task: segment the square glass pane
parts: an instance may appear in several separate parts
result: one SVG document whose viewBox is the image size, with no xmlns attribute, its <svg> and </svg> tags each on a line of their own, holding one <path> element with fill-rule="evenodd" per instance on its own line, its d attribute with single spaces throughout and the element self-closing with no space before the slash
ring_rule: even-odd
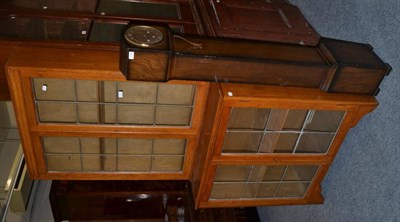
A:
<svg viewBox="0 0 400 222">
<path fill-rule="evenodd" d="M 90 103 L 78 103 L 79 122 L 82 123 L 95 124 L 99 123 L 100 118 L 99 117 L 99 106 L 98 104 Z"/>
<path fill-rule="evenodd" d="M 336 132 L 340 125 L 343 118 L 345 112 L 343 111 L 334 111 L 316 110 L 313 115 L 311 121 L 305 126 L 305 130 L 308 131 Z"/>
<path fill-rule="evenodd" d="M 88 80 L 76 80 L 77 96 L 77 100 L 79 101 L 83 101 L 98 102 L 99 100 L 99 94 L 98 81 Z"/>
<path fill-rule="evenodd" d="M 82 170 L 85 171 L 100 171 L 102 170 L 101 161 L 101 156 L 97 155 L 82 155 Z"/>
<path fill-rule="evenodd" d="M 154 111 L 155 107 L 152 105 L 118 105 L 118 123 L 123 124 L 127 124 L 148 125 L 152 125 L 154 122 Z"/>
<path fill-rule="evenodd" d="M 77 121 L 77 116 L 76 105 L 73 103 L 51 102 L 39 102 L 38 101 L 37 106 L 39 121 L 42 122 L 48 122 L 69 123 L 76 123 Z"/>
<path fill-rule="evenodd" d="M 222 150 L 223 153 L 254 153 L 258 152 L 259 147 L 263 134 L 262 132 L 227 132 L 225 138 L 224 144 Z"/>
<path fill-rule="evenodd" d="M 246 183 L 227 183 L 219 182 L 213 184 L 210 196 L 210 199 L 237 199 L 241 198 L 241 197 L 246 185 Z"/>
<path fill-rule="evenodd" d="M 151 154 L 152 152 L 152 148 L 153 140 L 151 139 L 147 139 L 127 138 L 119 138 L 118 141 L 118 154 L 143 154 L 141 155 L 147 154 Z"/>
<path fill-rule="evenodd" d="M 186 146 L 186 140 L 184 139 L 156 139 L 154 140 L 153 149 L 153 154 L 158 155 L 183 155 L 185 154 Z"/>
<path fill-rule="evenodd" d="M 117 154 L 117 143 L 118 139 L 114 138 L 102 138 L 101 140 L 102 144 L 103 142 L 102 153 L 107 154 Z"/>
<path fill-rule="evenodd" d="M 182 171 L 183 165 L 183 160 L 184 160 L 183 156 L 153 156 L 152 158 L 152 162 L 151 171 Z"/>
<path fill-rule="evenodd" d="M 296 145 L 297 140 L 299 135 L 301 134 L 297 133 L 286 133 L 282 132 L 282 133 L 267 132 L 264 136 L 259 150 L 260 153 L 292 153 Z"/>
<path fill-rule="evenodd" d="M 274 197 L 275 192 L 278 187 L 279 183 L 250 183 L 252 184 L 247 184 L 245 191 L 243 195 L 243 198 L 270 198 Z"/>
<path fill-rule="evenodd" d="M 155 3 L 145 2 L 137 2 L 118 0 L 100 0 L 100 3 L 98 7 L 97 12 L 103 14 L 126 16 L 153 17 L 174 19 L 179 19 L 179 15 L 178 8 L 176 4 Z"/>
<path fill-rule="evenodd" d="M 122 30 L 125 26 L 125 24 L 110 23 L 100 22 L 94 21 L 91 30 L 89 38 L 90 43 L 91 42 L 104 42 L 119 43 L 120 41 Z"/>
<path fill-rule="evenodd" d="M 75 85 L 74 80 L 62 79 L 52 79 L 37 78 L 33 79 L 34 89 L 36 100 L 42 101 L 43 100 L 52 101 L 50 100 L 65 101 L 75 101 Z"/>
<path fill-rule="evenodd" d="M 101 116 L 100 121 L 101 123 L 110 124 L 115 124 L 117 120 L 117 105 L 115 104 L 101 104 L 100 107 L 100 112 Z"/>
<path fill-rule="evenodd" d="M 296 151 L 296 153 L 326 153 L 328 150 L 335 135 L 336 134 L 332 134 L 312 133 L 303 133 L 301 137 L 298 145 Z"/>
<path fill-rule="evenodd" d="M 309 183 L 281 183 L 275 195 L 275 197 L 303 197 L 309 186 Z"/>
<path fill-rule="evenodd" d="M 166 84 L 159 84 L 159 87 L 157 99 L 158 104 L 165 104 L 184 105 L 188 105 L 188 106 L 192 105 L 194 96 L 194 86 L 192 85 L 188 85 Z"/>
<path fill-rule="evenodd" d="M 185 126 L 189 126 L 190 124 L 192 109 L 191 107 L 168 106 L 158 106 L 156 110 L 156 125 L 170 125 Z"/>
<path fill-rule="evenodd" d="M 80 145 L 79 138 L 77 137 L 43 137 L 42 140 L 45 153 L 49 154 L 50 153 L 80 153 Z"/>
<path fill-rule="evenodd" d="M 47 167 L 48 171 L 81 171 L 81 159 L 79 155 L 46 155 Z"/>
<path fill-rule="evenodd" d="M 247 181 L 248 178 L 251 170 L 251 166 L 218 166 L 217 169 L 215 176 L 214 181 L 219 182 L 230 182 Z"/>
<path fill-rule="evenodd" d="M 118 171 L 139 171 L 141 172 L 150 171 L 151 167 L 151 157 L 149 156 L 117 156 L 118 167 Z"/>
<path fill-rule="evenodd" d="M 228 125 L 228 129 L 243 129 L 262 130 L 264 129 L 270 112 L 270 109 L 248 108 L 232 108 Z"/>
<path fill-rule="evenodd" d="M 123 92 L 123 96 L 122 97 L 118 96 L 118 102 L 121 103 L 141 103 L 152 104 L 156 103 L 157 84 L 153 83 L 149 83 L 145 82 L 146 83 L 136 82 L 118 82 L 118 92 Z"/>
<path fill-rule="evenodd" d="M 307 114 L 307 110 L 299 110 L 279 109 L 272 109 L 270 114 L 269 117 L 266 129 L 272 131 L 293 130 L 301 130 L 303 125 L 303 123 Z"/>
<path fill-rule="evenodd" d="M 101 156 L 102 165 L 102 170 L 107 171 L 117 171 L 117 156 L 111 155 L 103 155 L 105 156 Z"/>
<path fill-rule="evenodd" d="M 253 166 L 253 169 L 251 170 L 251 174 L 248 180 L 250 182 L 256 182 L 269 181 L 267 182 L 274 181 L 280 181 L 282 177 L 285 170 L 286 166 L 270 165 L 272 166 Z"/>
<path fill-rule="evenodd" d="M 296 165 L 298 166 L 292 165 L 294 166 L 288 166 L 284 176 L 283 179 L 285 181 L 310 181 L 313 179 L 316 172 L 318 168 L 318 166 L 312 165 Z"/>
<path fill-rule="evenodd" d="M 117 82 L 107 81 L 103 81 L 100 83 L 102 90 L 103 94 L 101 99 L 103 99 L 100 101 L 103 101 L 107 103 L 112 102 L 116 102 L 117 94 Z"/>
<path fill-rule="evenodd" d="M 101 139 L 97 138 L 81 137 L 80 139 L 81 151 L 82 153 L 89 154 L 100 154 L 101 152 L 100 140 Z"/>
</svg>

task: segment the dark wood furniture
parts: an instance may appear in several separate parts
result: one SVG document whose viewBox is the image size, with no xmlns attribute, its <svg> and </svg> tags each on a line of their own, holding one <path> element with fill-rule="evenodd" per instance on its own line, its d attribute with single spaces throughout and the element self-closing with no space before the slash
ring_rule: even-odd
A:
<svg viewBox="0 0 400 222">
<path fill-rule="evenodd" d="M 208 2 L 222 7 L 217 14 L 210 10 L 210 6 L 206 1 L 180 0 L 176 1 L 172 0 L 125 1 L 121 0 L 50 0 L 4 0 L 0 4 L 0 65 L 4 67 L 7 60 L 16 47 L 25 45 L 41 47 L 52 46 L 59 48 L 77 48 L 119 50 L 119 43 L 122 29 L 131 21 L 150 24 L 161 24 L 168 25 L 174 32 L 197 35 L 224 36 L 284 42 L 311 44 L 316 45 L 320 36 L 309 25 L 296 7 L 285 3 L 283 1 L 251 2 L 244 6 L 238 6 L 239 1 L 225 2 Z M 7 82 L 3 68 L 0 73 L 0 100 L 10 100 Z M 260 19 L 252 20 L 250 27 L 247 18 L 255 11 L 264 17 L 268 17 L 268 26 Z M 232 22 L 240 22 L 241 30 L 232 29 Z M 225 8 L 230 8 L 233 4 L 235 11 L 229 11 L 227 16 Z M 229 20 L 231 13 L 237 20 L 233 21 Z M 216 26 L 215 19 L 223 23 Z M 229 29 L 234 35 L 228 34 L 225 28 Z M 262 31 L 257 31 L 260 27 L 265 27 Z M 279 27 L 279 33 L 275 32 Z M 287 29 L 291 29 L 288 35 Z"/>
<path fill-rule="evenodd" d="M 7 31 L 1 34 L 0 46 L 3 50 L 0 61 L 6 63 L 7 81 L 16 114 L 29 173 L 33 179 L 76 180 L 191 180 L 196 208 L 319 203 L 323 201 L 320 184 L 349 129 L 355 125 L 361 117 L 374 109 L 378 103 L 373 97 L 379 90 L 379 84 L 390 69 L 373 51 L 369 45 L 342 41 L 318 37 L 308 26 L 297 29 L 296 22 L 301 20 L 298 9 L 282 1 L 242 3 L 234 0 L 219 2 L 195 1 L 93 1 L 20 1 L 2 3 L 3 24 Z M 138 47 L 122 42 L 120 51 L 119 41 L 127 24 L 141 23 L 162 28 L 165 39 L 154 47 Z M 245 16 L 253 14 L 271 18 L 278 32 L 271 34 L 272 30 L 257 28 L 259 24 L 248 26 Z M 232 30 L 232 22 L 238 21 L 239 30 Z M 282 35 L 289 29 L 294 31 L 288 35 Z M 129 59 L 129 53 L 135 53 L 134 59 Z M 221 38 L 225 36 L 249 39 Z M 8 98 L 6 90 L 1 98 Z M 284 43 L 259 40 L 283 41 Z"/>
<path fill-rule="evenodd" d="M 62 181 L 54 180 L 52 184 L 50 195 L 50 201 L 55 221 L 84 221 L 88 220 L 93 221 L 107 221 L 111 220 L 126 221 L 159 221 L 182 222 L 256 222 L 260 220 L 259 219 L 255 208 L 229 208 L 203 209 L 195 210 L 193 202 L 189 183 L 184 181 L 93 181 Z"/>
</svg>

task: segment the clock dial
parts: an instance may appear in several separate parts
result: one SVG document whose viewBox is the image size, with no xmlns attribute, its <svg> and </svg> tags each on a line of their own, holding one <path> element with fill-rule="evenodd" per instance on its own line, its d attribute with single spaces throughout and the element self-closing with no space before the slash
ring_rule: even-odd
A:
<svg viewBox="0 0 400 222">
<path fill-rule="evenodd" d="M 158 44 L 163 40 L 164 36 L 162 32 L 157 29 L 153 27 L 147 26 L 132 26 L 126 30 L 124 36 L 127 41 L 131 44 L 138 46 L 145 47 L 150 47 Z"/>
</svg>

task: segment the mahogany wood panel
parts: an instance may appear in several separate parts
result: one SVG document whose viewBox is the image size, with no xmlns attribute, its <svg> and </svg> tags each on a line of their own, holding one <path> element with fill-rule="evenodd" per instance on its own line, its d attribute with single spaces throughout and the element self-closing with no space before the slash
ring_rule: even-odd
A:
<svg viewBox="0 0 400 222">
<path fill-rule="evenodd" d="M 146 72 L 139 72 L 140 69 L 124 68 L 122 70 L 128 79 L 145 81 L 146 80 L 158 81 L 174 79 L 185 80 L 214 81 L 222 82 L 290 86 L 316 88 L 331 92 L 362 94 L 374 95 L 377 90 L 382 79 L 390 71 L 390 67 L 379 59 L 368 45 L 337 40 L 323 39 L 319 45 L 315 47 L 249 40 L 239 40 L 224 38 L 211 38 L 172 34 L 165 37 L 169 39 L 170 46 L 161 48 L 157 46 L 145 48 L 121 44 L 121 52 L 134 51 L 141 53 L 148 51 L 156 56 L 169 55 L 169 67 L 163 76 L 161 70 L 165 70 L 165 64 L 155 67 L 153 63 L 144 62 L 145 58 L 141 60 L 139 55 L 133 60 L 129 60 L 129 66 L 136 64 L 141 67 L 146 67 Z M 121 56 L 121 64 L 128 64 L 126 56 Z M 346 47 L 351 48 L 352 52 L 348 56 Z M 363 61 L 363 57 L 369 58 Z M 156 77 L 151 73 L 157 73 Z"/>
<path fill-rule="evenodd" d="M 251 39 L 263 40 L 292 43 L 306 45 L 316 45 L 319 40 L 319 36 L 306 20 L 298 8 L 290 4 L 265 1 L 248 1 L 226 0 L 208 1 L 204 0 L 200 5 L 203 9 L 207 11 L 207 19 L 211 24 L 209 28 L 218 36 L 223 37 L 227 37 Z"/>
</svg>

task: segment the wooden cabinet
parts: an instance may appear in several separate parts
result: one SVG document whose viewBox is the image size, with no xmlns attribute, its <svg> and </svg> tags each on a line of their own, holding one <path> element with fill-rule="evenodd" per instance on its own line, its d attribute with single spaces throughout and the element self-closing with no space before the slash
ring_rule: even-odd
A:
<svg viewBox="0 0 400 222">
<path fill-rule="evenodd" d="M 17 108 L 19 127 L 23 132 L 25 153 L 30 174 L 33 178 L 62 179 L 60 178 L 79 179 L 188 179 L 191 172 L 191 164 L 194 160 L 200 130 L 203 110 L 209 83 L 201 82 L 178 81 L 167 83 L 155 83 L 126 81 L 120 73 L 106 70 L 111 63 L 105 63 L 92 69 L 74 67 L 70 60 L 67 69 L 57 65 L 58 68 L 50 69 L 43 68 L 48 61 L 37 58 L 34 68 L 21 60 L 9 66 L 9 81 L 13 84 L 14 102 Z M 79 57 L 80 50 L 72 50 L 70 55 L 85 67 L 82 60 L 91 59 Z M 41 49 L 40 53 L 58 53 L 50 49 Z M 68 64 L 68 59 L 64 58 Z"/>
<path fill-rule="evenodd" d="M 256 205 L 270 205 L 320 203 L 324 200 L 320 193 L 320 184 L 341 144 L 350 128 L 354 126 L 362 116 L 373 110 L 377 105 L 376 99 L 369 96 L 362 96 L 330 94 L 312 89 L 246 85 L 221 83 L 212 85 L 210 90 L 200 143 L 198 148 L 199 152 L 192 181 L 196 203 L 196 207 L 249 206 Z"/>
<path fill-rule="evenodd" d="M 269 1 L 253 0 L 249 1 L 231 0 L 204 0 L 202 3 L 207 13 L 212 28 L 215 32 L 217 36 L 226 37 L 263 40 L 293 43 L 303 45 L 316 45 L 319 40 L 319 36 L 306 20 L 297 7 L 282 1 L 273 2 Z"/>
</svg>

